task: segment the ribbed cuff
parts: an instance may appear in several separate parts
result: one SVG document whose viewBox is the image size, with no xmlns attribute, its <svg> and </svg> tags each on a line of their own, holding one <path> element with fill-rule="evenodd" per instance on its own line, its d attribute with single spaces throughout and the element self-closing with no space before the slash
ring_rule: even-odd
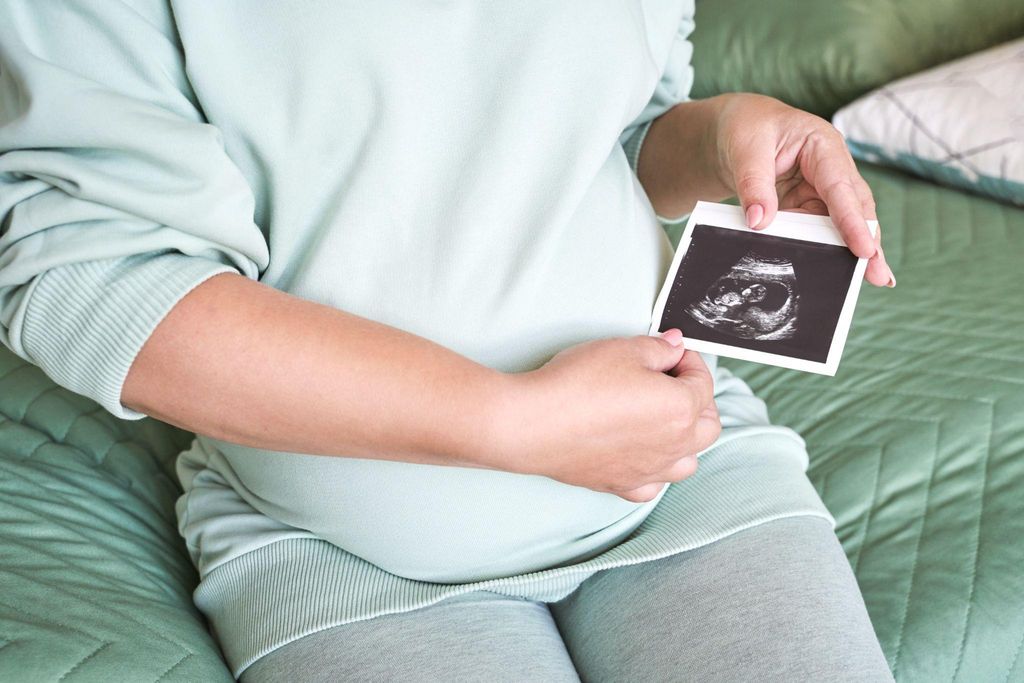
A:
<svg viewBox="0 0 1024 683">
<path fill-rule="evenodd" d="M 635 173 L 637 173 L 638 160 L 643 143 L 651 126 L 654 121 L 647 121 L 637 127 L 635 131 L 623 142 L 623 147 L 629 164 Z"/>
<path fill-rule="evenodd" d="M 671 485 L 643 523 L 625 541 L 585 561 L 519 575 L 468 583 L 443 584 L 420 581 L 394 575 L 326 541 L 315 538 L 293 538 L 270 543 L 232 559 L 203 576 L 193 598 L 214 629 L 233 674 L 237 676 L 259 658 L 289 642 L 327 628 L 383 615 L 420 609 L 452 596 L 479 589 L 548 602 L 564 598 L 596 571 L 658 559 L 708 544 L 735 533 L 773 520 L 798 516 L 820 517 L 835 527 L 835 522 L 806 475 L 807 457 L 802 442 L 780 427 L 765 426 L 758 433 L 752 429 L 723 440 L 702 455 L 697 475 Z"/>
<path fill-rule="evenodd" d="M 653 119 L 639 126 L 623 143 L 623 147 L 629 164 L 635 174 L 638 174 L 638 161 L 641 150 L 653 121 Z M 676 225 L 685 222 L 689 216 L 689 212 L 679 217 L 669 218 L 656 214 L 658 220 L 664 225 Z"/>
<path fill-rule="evenodd" d="M 235 268 L 209 259 L 172 252 L 161 252 L 71 264 L 49 270 L 35 283 L 25 313 L 22 342 L 27 355 L 58 384 L 97 401 L 108 411 L 121 419 L 140 419 L 147 416 L 121 405 L 121 390 L 133 360 L 155 328 L 177 302 L 201 282 L 220 272 L 239 272 Z"/>
</svg>

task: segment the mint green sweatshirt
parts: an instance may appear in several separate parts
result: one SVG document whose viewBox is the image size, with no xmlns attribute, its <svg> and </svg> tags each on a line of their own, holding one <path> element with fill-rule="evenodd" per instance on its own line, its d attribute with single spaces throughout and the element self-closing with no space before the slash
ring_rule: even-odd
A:
<svg viewBox="0 0 1024 683">
<path fill-rule="evenodd" d="M 689 95 L 693 0 L 475 2 L 394 0 L 376 3 L 167 0 L 4 1 L 0 6 L 0 341 L 66 386 L 126 420 L 143 417 L 119 402 L 128 367 L 156 325 L 186 292 L 218 272 L 237 272 L 279 289 L 422 335 L 486 365 L 512 373 L 536 368 L 561 349 L 593 338 L 646 333 L 657 290 L 671 261 L 671 242 L 634 174 L 636 159 L 651 121 Z M 253 449 L 199 436 L 177 464 L 184 493 L 178 503 L 179 526 L 201 577 L 194 599 L 209 619 L 235 675 L 276 647 L 319 629 L 427 605 L 475 588 L 549 601 L 565 596 L 595 571 L 678 553 L 771 519 L 795 515 L 830 516 L 806 477 L 807 455 L 797 434 L 769 423 L 763 403 L 738 379 L 718 369 L 715 389 L 725 431 L 692 478 L 666 487 L 653 502 L 637 503 L 537 476 L 346 457 L 326 457 Z"/>
</svg>

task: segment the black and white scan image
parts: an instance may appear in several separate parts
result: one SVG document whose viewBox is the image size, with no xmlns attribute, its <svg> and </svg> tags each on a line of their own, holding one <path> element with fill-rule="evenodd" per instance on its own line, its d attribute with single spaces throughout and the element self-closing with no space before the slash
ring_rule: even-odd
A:
<svg viewBox="0 0 1024 683">
<path fill-rule="evenodd" d="M 719 227 L 697 223 L 675 278 L 660 321 L 660 332 L 677 326 L 685 337 L 821 363 L 826 361 L 858 259 L 844 246 Z"/>
<path fill-rule="evenodd" d="M 767 340 L 780 340 L 792 338 L 798 330 L 799 297 L 793 265 L 789 258 L 772 258 L 751 250 L 710 286 L 705 296 L 692 303 L 686 308 L 685 313 L 699 323 L 713 330 L 744 339 Z"/>
</svg>

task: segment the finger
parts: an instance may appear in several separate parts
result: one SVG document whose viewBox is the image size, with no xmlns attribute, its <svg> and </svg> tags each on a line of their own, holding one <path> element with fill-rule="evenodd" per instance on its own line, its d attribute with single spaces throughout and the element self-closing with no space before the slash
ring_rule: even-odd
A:
<svg viewBox="0 0 1024 683">
<path fill-rule="evenodd" d="M 774 149 L 755 142 L 744 147 L 738 154 L 742 159 L 737 165 L 733 180 L 741 206 L 746 217 L 748 227 L 758 229 L 766 227 L 773 221 L 778 208 L 778 200 L 775 184 L 776 179 Z"/>
<path fill-rule="evenodd" d="M 780 210 L 793 211 L 802 209 L 809 213 L 811 212 L 807 205 L 813 202 L 818 202 L 819 207 L 825 207 L 814 187 L 801 178 L 800 182 L 796 185 L 788 189 L 784 194 L 780 193 L 780 202 L 779 206 Z M 827 208 L 820 213 L 827 214 Z"/>
<path fill-rule="evenodd" d="M 695 425 L 693 443 L 692 445 L 696 453 L 700 453 L 711 447 L 718 439 L 721 433 L 721 423 L 719 414 L 715 406 L 714 400 L 712 401 L 710 409 L 706 409 L 702 412 Z"/>
<path fill-rule="evenodd" d="M 889 267 L 884 259 L 883 252 L 879 251 L 876 256 L 870 259 L 863 278 L 873 285 L 878 286 L 888 286 L 891 280 L 894 286 L 896 280 L 892 275 Z"/>
<path fill-rule="evenodd" d="M 837 178 L 828 181 L 819 189 L 833 222 L 841 233 L 849 249 L 860 258 L 869 258 L 875 255 L 876 248 L 864 217 L 862 207 L 848 178 Z"/>
<path fill-rule="evenodd" d="M 648 502 L 656 498 L 663 488 L 667 486 L 667 482 L 658 482 L 644 485 L 632 490 L 615 494 L 628 501 L 638 503 Z"/>
<path fill-rule="evenodd" d="M 864 217 L 868 220 L 877 220 L 876 205 L 871 188 L 863 178 L 858 173 L 854 180 L 854 187 L 862 206 Z M 876 231 L 875 238 L 877 243 L 880 239 L 880 233 Z"/>
<path fill-rule="evenodd" d="M 861 179 L 844 144 L 826 142 L 816 146 L 811 150 L 804 175 L 826 204 L 833 222 L 842 235 L 849 249 L 860 258 L 869 258 L 875 255 L 876 250 L 874 240 L 868 228 L 862 204 L 855 185 Z"/>
<path fill-rule="evenodd" d="M 890 266 L 887 262 L 881 242 L 881 226 L 877 225 L 874 237 L 876 249 L 876 255 L 869 260 L 864 276 L 867 281 L 876 286 L 895 287 L 895 277 Z M 876 204 L 873 195 L 866 181 L 859 175 L 855 186 L 863 208 L 865 217 L 869 220 L 877 220 Z"/>
<path fill-rule="evenodd" d="M 696 472 L 698 465 L 698 458 L 694 455 L 687 455 L 676 461 L 668 471 L 664 475 L 666 482 L 678 482 L 691 476 Z"/>
<path fill-rule="evenodd" d="M 824 216 L 828 214 L 828 208 L 822 200 L 815 198 L 806 200 L 801 206 L 799 210 L 811 214 Z"/>
<path fill-rule="evenodd" d="M 873 285 L 880 286 L 895 287 L 896 281 L 893 271 L 887 262 L 884 250 L 879 243 L 877 249 L 876 256 L 868 261 L 868 265 L 865 271 L 865 279 Z"/>
<path fill-rule="evenodd" d="M 683 355 L 685 350 L 682 344 L 682 333 L 677 327 L 663 332 L 660 336 L 638 335 L 631 340 L 642 363 L 647 368 L 660 372 L 671 371 L 677 364 Z"/>
<path fill-rule="evenodd" d="M 709 370 L 703 359 L 697 351 L 687 350 L 672 369 L 667 372 L 679 381 L 680 387 L 684 392 L 683 405 L 691 409 L 690 415 L 699 416 L 708 406 L 714 402 L 714 390 L 713 379 Z"/>
</svg>

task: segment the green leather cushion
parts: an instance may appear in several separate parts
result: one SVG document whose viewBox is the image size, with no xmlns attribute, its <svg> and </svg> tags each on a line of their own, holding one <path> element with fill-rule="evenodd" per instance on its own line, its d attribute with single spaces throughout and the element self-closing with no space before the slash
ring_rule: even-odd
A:
<svg viewBox="0 0 1024 683">
<path fill-rule="evenodd" d="M 838 531 L 856 572 L 880 640 L 899 681 L 1024 681 L 1024 497 L 1019 494 L 1024 475 L 1024 370 L 1019 348 L 1024 332 L 1024 284 L 1018 267 L 1024 254 L 1024 211 L 874 168 L 864 168 L 878 198 L 884 238 L 900 284 L 894 290 L 864 289 L 842 364 L 835 379 L 725 360 L 767 400 L 774 420 L 793 426 L 807 438 L 812 459 L 810 475 L 838 522 Z M 216 647 L 189 598 L 196 578 L 176 529 L 173 507 L 178 491 L 170 465 L 190 436 L 150 420 L 121 423 L 88 401 L 55 387 L 35 368 L 0 350 L 0 680 L 230 681 Z"/>
<path fill-rule="evenodd" d="M 699 98 L 730 91 L 747 91 L 771 95 L 798 107 L 829 117 L 840 107 L 863 94 L 892 80 L 988 47 L 1024 35 L 1024 3 L 1017 0 L 698 0 L 693 34 L 695 79 L 691 97 Z"/>
</svg>

